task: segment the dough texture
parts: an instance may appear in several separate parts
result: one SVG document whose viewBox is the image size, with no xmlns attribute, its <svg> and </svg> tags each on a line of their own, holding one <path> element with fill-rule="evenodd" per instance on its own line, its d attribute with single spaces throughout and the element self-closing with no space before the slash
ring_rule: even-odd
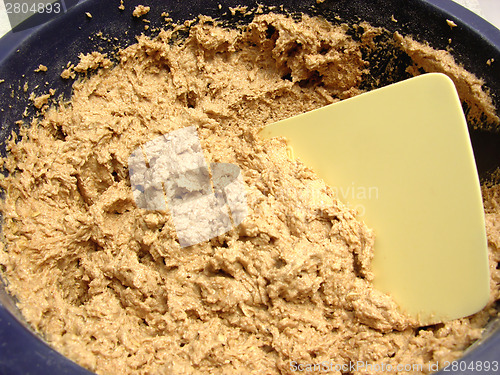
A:
<svg viewBox="0 0 500 375">
<path fill-rule="evenodd" d="M 98 52 L 81 56 L 82 61 L 64 75 L 87 74 L 75 82 L 71 100 L 51 106 L 38 99 L 44 115 L 21 129 L 22 141 L 9 143 L 10 154 L 2 163 L 11 174 L 0 182 L 6 193 L 2 206 L 5 246 L 0 252 L 0 269 L 26 320 L 58 351 L 97 374 L 291 374 L 291 361 L 308 365 L 325 361 L 341 365 L 359 361 L 390 364 L 422 364 L 425 373 L 429 362 L 456 360 L 473 341 L 478 340 L 487 321 L 497 314 L 493 304 L 499 297 L 499 188 L 488 189 L 487 221 L 490 247 L 492 296 L 488 307 L 471 317 L 421 329 L 399 311 L 390 297 L 372 288 L 370 265 L 374 235 L 307 166 L 289 159 L 283 139 L 263 141 L 255 133 L 267 124 L 361 93 L 375 84 L 373 55 L 381 38 L 398 53 L 408 53 L 414 60 L 402 69 L 409 75 L 421 74 L 422 69 L 446 72 L 457 83 L 464 101 L 470 103 L 472 117 L 485 113 L 491 124 L 499 123 L 491 103 L 477 78 L 461 69 L 447 52 L 437 51 L 403 36 L 387 36 L 383 30 L 363 25 L 354 30 L 348 25 L 333 25 L 324 20 L 303 16 L 300 22 L 279 14 L 259 14 L 248 26 L 226 29 L 205 16 L 190 26 L 188 38 L 177 37 L 183 26 L 161 31 L 157 37 L 138 36 L 137 43 L 121 51 L 116 64 Z M 188 126 L 196 126 L 207 163 L 232 163 L 239 167 L 247 189 L 248 217 L 226 234 L 193 246 L 180 247 L 169 211 L 148 211 L 135 205 L 128 174 L 128 158 L 133 151 L 157 136 Z M 427 63 L 421 56 L 447 56 Z M 351 374 L 370 374 L 369 370 L 360 368 Z"/>
</svg>

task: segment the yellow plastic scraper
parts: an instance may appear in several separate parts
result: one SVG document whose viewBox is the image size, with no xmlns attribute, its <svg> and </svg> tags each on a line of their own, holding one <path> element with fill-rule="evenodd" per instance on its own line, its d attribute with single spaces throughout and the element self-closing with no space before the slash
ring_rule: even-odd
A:
<svg viewBox="0 0 500 375">
<path fill-rule="evenodd" d="M 433 73 L 423 75 L 381 88 L 265 127 L 259 134 L 265 138 L 279 136 L 286 137 L 295 156 L 311 168 L 333 188 L 340 200 L 358 210 L 359 216 L 376 234 L 373 259 L 374 287 L 391 295 L 401 309 L 425 326 L 470 315 L 482 309 L 489 299 L 489 271 L 484 216 L 479 180 L 466 122 L 454 84 L 446 75 Z"/>
</svg>

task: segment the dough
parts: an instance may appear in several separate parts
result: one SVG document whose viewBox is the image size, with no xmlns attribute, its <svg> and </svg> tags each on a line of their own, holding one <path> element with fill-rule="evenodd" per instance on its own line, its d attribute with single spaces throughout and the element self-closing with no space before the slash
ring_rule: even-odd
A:
<svg viewBox="0 0 500 375">
<path fill-rule="evenodd" d="M 366 363 L 421 365 L 424 373 L 430 372 L 427 364 L 455 360 L 473 342 L 479 338 L 487 321 L 497 314 L 493 304 L 499 296 L 499 188 L 485 189 L 492 278 L 491 304 L 474 316 L 422 329 L 398 311 L 392 299 L 372 288 L 370 266 L 374 233 L 355 217 L 355 213 L 337 200 L 334 192 L 303 164 L 289 160 L 283 140 L 261 141 L 255 133 L 265 125 L 355 95 L 394 79 L 389 65 L 381 76 L 373 76 L 376 66 L 375 52 L 384 45 L 394 51 L 394 61 L 406 53 L 415 58 L 405 66 L 393 67 L 394 73 L 417 74 L 424 69 L 447 72 L 456 82 L 464 101 L 492 125 L 499 123 L 490 100 L 481 87 L 482 81 L 460 68 L 446 51 L 435 51 L 410 39 L 362 24 L 355 27 L 330 24 L 322 19 L 303 16 L 300 22 L 279 14 L 260 14 L 248 26 L 230 30 L 203 16 L 191 25 L 187 39 L 177 38 L 185 25 L 162 31 L 156 39 L 140 36 L 136 44 L 121 51 L 116 67 L 101 53 L 82 55 L 80 64 L 64 72 L 66 77 L 87 72 L 87 76 L 75 81 L 72 100 L 50 107 L 42 102 L 44 116 L 21 128 L 22 141 L 9 143 L 10 154 L 2 163 L 12 174 L 1 182 L 7 193 L 2 205 L 5 246 L 0 252 L 0 269 L 26 320 L 56 349 L 81 365 L 100 374 L 290 374 L 294 366 L 326 362 L 339 366 Z M 136 207 L 128 174 L 129 154 L 150 140 L 186 126 L 196 126 L 207 163 L 231 163 L 238 166 L 247 188 L 248 215 L 242 223 L 223 235 L 190 247 L 180 247 L 170 211 L 150 211 Z M 369 368 L 357 367 L 351 374 L 371 374 Z M 429 64 L 420 56 L 443 57 Z"/>
</svg>

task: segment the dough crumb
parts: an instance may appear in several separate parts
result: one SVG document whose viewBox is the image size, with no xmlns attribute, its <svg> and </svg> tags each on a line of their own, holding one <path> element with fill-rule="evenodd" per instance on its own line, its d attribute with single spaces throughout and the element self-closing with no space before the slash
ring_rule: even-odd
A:
<svg viewBox="0 0 500 375">
<path fill-rule="evenodd" d="M 150 7 L 149 6 L 139 5 L 134 9 L 133 14 L 133 16 L 138 18 L 150 12 Z"/>
<path fill-rule="evenodd" d="M 0 84 L 5 82 L 5 80 L 4 79 L 0 79 Z"/>
<path fill-rule="evenodd" d="M 31 93 L 30 98 L 32 101 L 34 105 L 37 109 L 41 109 L 43 106 L 47 104 L 51 96 L 50 92 L 49 94 L 42 95 L 37 97 L 34 93 Z"/>
<path fill-rule="evenodd" d="M 38 68 L 33 71 L 37 72 L 45 72 L 49 69 L 44 65 L 40 64 Z"/>
<path fill-rule="evenodd" d="M 395 15 L 391 15 L 391 21 L 395 23 L 399 22 L 398 21 L 394 16 Z"/>
<path fill-rule="evenodd" d="M 64 69 L 60 76 L 64 79 L 73 79 L 77 76 L 76 75 L 74 71 L 74 65 L 72 64 L 65 69 L 65 71 Z"/>
<path fill-rule="evenodd" d="M 229 9 L 231 13 L 232 16 L 235 16 L 237 12 L 238 13 L 245 14 L 247 12 L 248 8 L 247 6 L 239 6 L 232 8 L 233 7 L 229 7 Z"/>
<path fill-rule="evenodd" d="M 120 4 L 118 8 L 118 9 L 123 11 L 125 8 L 123 0 L 120 0 Z"/>
<path fill-rule="evenodd" d="M 164 22 L 167 23 L 172 23 L 173 21 L 173 20 L 170 16 L 168 12 L 164 12 L 160 15 L 164 18 Z"/>
<path fill-rule="evenodd" d="M 81 73 L 86 72 L 89 70 L 94 70 L 100 68 L 108 68 L 112 66 L 112 61 L 106 58 L 106 54 L 103 54 L 99 52 L 94 51 L 94 52 L 86 54 L 79 54 L 80 61 L 74 68 L 75 71 Z"/>
<path fill-rule="evenodd" d="M 86 14 L 86 15 L 90 20 L 92 18 L 92 14 L 89 12 L 84 13 Z"/>
<path fill-rule="evenodd" d="M 492 64 L 495 60 L 494 58 L 490 58 L 492 59 L 488 59 L 486 63 L 488 66 L 491 66 Z"/>
<path fill-rule="evenodd" d="M 446 21 L 447 23 L 450 27 L 451 28 L 457 27 L 457 25 L 454 21 L 447 19 Z"/>
</svg>

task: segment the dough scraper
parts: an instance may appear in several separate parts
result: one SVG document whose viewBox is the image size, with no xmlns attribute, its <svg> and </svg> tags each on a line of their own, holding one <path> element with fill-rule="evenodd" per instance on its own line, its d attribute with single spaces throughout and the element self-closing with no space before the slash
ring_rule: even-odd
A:
<svg viewBox="0 0 500 375">
<path fill-rule="evenodd" d="M 472 315 L 482 309 L 489 300 L 489 269 L 483 205 L 479 180 L 466 121 L 456 89 L 452 80 L 444 74 L 429 73 L 362 94 L 267 126 L 258 133 L 262 138 L 285 137 L 295 156 L 312 169 L 336 192 L 338 199 L 358 211 L 358 217 L 375 231 L 374 255 L 372 266 L 374 287 L 392 296 L 403 312 L 416 319 L 424 326 Z"/>
</svg>

